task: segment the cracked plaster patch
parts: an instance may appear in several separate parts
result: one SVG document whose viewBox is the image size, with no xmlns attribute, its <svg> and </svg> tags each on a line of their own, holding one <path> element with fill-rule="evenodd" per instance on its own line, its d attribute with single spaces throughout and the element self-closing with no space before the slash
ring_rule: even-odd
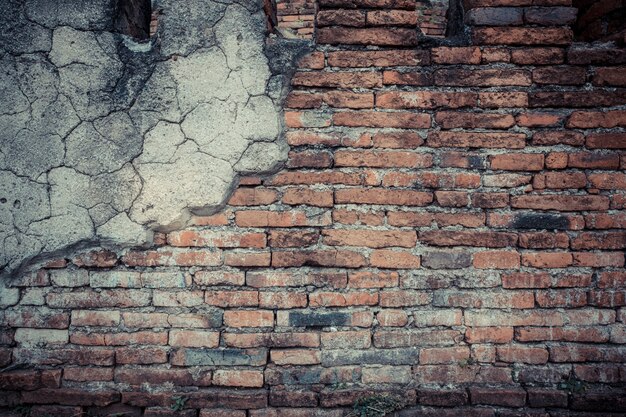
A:
<svg viewBox="0 0 626 417">
<path fill-rule="evenodd" d="M 138 44 L 128 37 L 113 32 L 115 0 L 8 0 L 0 5 L 0 264 L 0 274 L 12 273 L 33 259 L 44 259 L 74 248 L 100 245 L 117 249 L 150 244 L 153 231 L 184 227 L 192 214 L 210 214 L 226 201 L 241 174 L 273 172 L 286 159 L 287 147 L 282 137 L 281 103 L 297 58 L 310 47 L 306 43 L 267 37 L 262 4 L 256 0 L 153 0 L 153 8 L 160 11 L 158 31 L 148 44 Z"/>
</svg>

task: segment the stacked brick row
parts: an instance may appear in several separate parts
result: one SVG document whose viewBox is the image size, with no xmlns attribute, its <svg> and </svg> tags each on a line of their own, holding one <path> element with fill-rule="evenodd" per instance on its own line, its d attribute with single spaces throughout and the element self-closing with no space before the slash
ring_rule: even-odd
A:
<svg viewBox="0 0 626 417">
<path fill-rule="evenodd" d="M 467 0 L 467 17 L 472 26 L 472 46 L 420 48 L 402 17 L 413 7 L 401 0 L 321 0 L 318 17 L 317 50 L 302 61 L 285 106 L 286 139 L 291 147 L 285 169 L 268 178 L 244 178 L 223 211 L 210 217 L 195 217 L 190 228 L 157 236 L 154 249 L 115 253 L 97 250 L 50 263 L 37 272 L 19 277 L 2 294 L 0 365 L 18 368 L 0 374 L 0 406 L 31 405 L 33 415 L 69 416 L 91 411 L 150 416 L 284 417 L 345 416 L 356 401 L 391 393 L 405 401 L 397 416 L 549 417 L 622 415 L 626 410 L 626 273 L 623 266 L 626 243 L 626 50 L 613 46 L 571 45 L 573 11 L 569 0 Z M 387 10 L 395 25 L 376 26 L 374 16 Z"/>
<path fill-rule="evenodd" d="M 314 32 L 314 24 L 316 7 L 315 0 L 276 0 L 277 29 L 285 38 L 306 39 L 312 39 Z"/>
<path fill-rule="evenodd" d="M 438 0 L 436 1 L 430 1 L 418 2 L 416 6 L 418 16 L 417 23 L 418 27 L 425 36 L 436 37 L 440 38 L 445 37 L 447 25 L 447 15 L 449 4 L 449 0 Z"/>
</svg>

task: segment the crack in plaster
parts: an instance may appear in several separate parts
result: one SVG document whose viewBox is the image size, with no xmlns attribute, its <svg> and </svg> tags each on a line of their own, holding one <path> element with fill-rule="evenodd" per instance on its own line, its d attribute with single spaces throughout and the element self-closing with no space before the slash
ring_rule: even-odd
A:
<svg viewBox="0 0 626 417">
<path fill-rule="evenodd" d="M 77 249 L 100 246 L 116 250 L 152 244 L 152 233 L 185 227 L 192 214 L 211 214 L 225 204 L 242 174 L 265 174 L 277 170 L 286 159 L 287 147 L 282 134 L 281 105 L 298 58 L 312 47 L 306 42 L 267 37 L 262 4 L 257 0 L 210 0 L 153 0 L 153 8 L 160 11 L 158 32 L 148 43 L 139 44 L 124 35 L 113 33 L 114 0 L 8 0 L 0 8 L 0 128 L 0 276 L 17 272 L 33 261 L 62 256 Z"/>
</svg>

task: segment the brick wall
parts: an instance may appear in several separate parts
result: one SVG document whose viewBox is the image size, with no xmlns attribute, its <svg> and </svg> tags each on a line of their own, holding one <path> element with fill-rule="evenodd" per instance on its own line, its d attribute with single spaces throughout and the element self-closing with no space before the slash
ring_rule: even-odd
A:
<svg viewBox="0 0 626 417">
<path fill-rule="evenodd" d="M 610 45 L 571 44 L 575 11 L 568 0 L 467 0 L 465 6 L 473 44 L 461 47 L 416 45 L 413 2 L 401 0 L 321 0 L 318 5 L 277 3 L 279 27 L 295 15 L 316 16 L 317 26 L 317 49 L 302 61 L 285 108 L 286 137 L 291 149 L 285 169 L 268 178 L 244 178 L 223 211 L 209 217 L 196 217 L 189 229 L 158 235 L 153 249 L 115 253 L 104 250 L 80 252 L 17 278 L 1 294 L 0 366 L 12 368 L 0 374 L 0 406 L 28 405 L 32 416 L 76 416 L 83 412 L 137 416 L 285 417 L 344 416 L 356 401 L 392 393 L 404 404 L 397 416 L 555 417 L 616 416 L 626 413 L 626 274 L 624 270 L 626 183 L 626 50 Z"/>
</svg>

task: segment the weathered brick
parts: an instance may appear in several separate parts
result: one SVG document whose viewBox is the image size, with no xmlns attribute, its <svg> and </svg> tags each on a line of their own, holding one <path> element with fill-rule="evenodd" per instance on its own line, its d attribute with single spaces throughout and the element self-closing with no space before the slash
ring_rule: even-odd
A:
<svg viewBox="0 0 626 417">
<path fill-rule="evenodd" d="M 213 375 L 212 382 L 214 385 L 252 388 L 262 387 L 264 379 L 262 371 L 248 370 L 236 370 L 238 371 L 224 370 L 215 370 Z"/>
<path fill-rule="evenodd" d="M 391 384 L 407 384 L 411 379 L 411 368 L 408 366 L 382 366 L 380 367 L 367 367 L 363 369 L 362 382 L 368 384 L 384 383 Z"/>
<path fill-rule="evenodd" d="M 507 27 L 505 28 L 493 27 L 487 28 L 475 28 L 472 34 L 474 42 L 478 44 L 493 45 L 505 44 L 516 45 L 569 45 L 572 41 L 573 35 L 571 29 L 567 28 L 521 28 Z"/>
<path fill-rule="evenodd" d="M 430 115 L 422 113 L 414 113 L 397 111 L 393 112 L 372 111 L 350 112 L 345 111 L 343 112 L 338 112 L 333 115 L 333 123 L 337 126 L 382 128 L 384 127 L 408 129 L 418 129 L 429 128 L 431 125 L 431 119 Z M 405 107 L 390 107 L 393 108 L 407 108 Z"/>
<path fill-rule="evenodd" d="M 176 351 L 172 354 L 171 361 L 172 365 L 179 366 L 262 366 L 266 364 L 267 356 L 267 351 L 264 349 L 235 349 L 231 348 L 203 349 L 184 348 Z"/>
<path fill-rule="evenodd" d="M 272 327 L 274 324 L 274 315 L 272 311 L 264 310 L 241 310 L 239 311 L 229 310 L 224 312 L 224 324 L 229 327 Z"/>
</svg>

